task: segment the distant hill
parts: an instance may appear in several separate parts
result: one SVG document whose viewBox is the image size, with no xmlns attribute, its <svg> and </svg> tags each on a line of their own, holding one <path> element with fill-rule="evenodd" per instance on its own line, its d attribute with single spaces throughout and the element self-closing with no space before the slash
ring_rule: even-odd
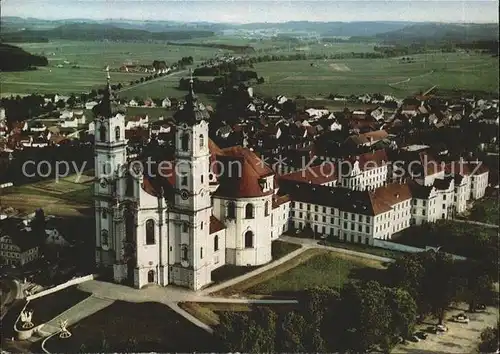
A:
<svg viewBox="0 0 500 354">
<path fill-rule="evenodd" d="M 452 42 L 465 43 L 469 42 L 498 40 L 498 34 L 499 28 L 498 24 L 462 24 L 440 23 L 420 23 L 410 25 L 400 29 L 377 34 L 376 37 L 386 42 L 392 42 L 396 43 L 407 42 Z"/>
<path fill-rule="evenodd" d="M 379 33 L 387 32 L 401 29 L 413 23 L 411 22 L 393 22 L 387 21 L 359 22 L 320 22 L 298 21 L 289 21 L 291 22 L 279 23 L 254 23 L 239 25 L 235 25 L 236 28 L 251 30 L 262 29 L 276 29 L 284 31 L 299 31 L 316 32 L 322 36 L 373 36 Z"/>
<path fill-rule="evenodd" d="M 213 36 L 214 32 L 193 29 L 177 30 L 166 32 L 152 32 L 144 30 L 132 29 L 125 29 L 110 25 L 94 23 L 72 23 L 45 30 L 35 30 L 27 29 L 19 31 L 6 33 L 2 32 L 0 39 L 5 42 L 15 42 L 36 40 L 37 42 L 41 38 L 45 38 L 49 40 L 57 39 L 74 40 L 131 40 L 129 41 L 140 40 L 144 41 L 153 40 L 183 40 L 195 38 Z"/>
<path fill-rule="evenodd" d="M 2 59 L 0 62 L 0 71 L 21 71 L 28 70 L 34 67 L 39 66 L 44 66 L 48 65 L 48 61 L 46 57 L 31 54 L 18 47 L 11 45 L 0 43 L 0 56 Z"/>
</svg>

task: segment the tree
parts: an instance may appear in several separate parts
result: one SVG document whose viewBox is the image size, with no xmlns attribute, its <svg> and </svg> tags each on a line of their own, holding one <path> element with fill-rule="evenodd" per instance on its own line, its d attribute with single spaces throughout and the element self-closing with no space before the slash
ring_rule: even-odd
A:
<svg viewBox="0 0 500 354">
<path fill-rule="evenodd" d="M 399 288 L 386 288 L 386 301 L 391 311 L 392 317 L 390 327 L 394 338 L 400 336 L 404 338 L 409 338 L 413 332 L 415 326 L 417 315 L 417 306 L 413 298 L 406 290 Z"/>
<path fill-rule="evenodd" d="M 499 346 L 499 327 L 498 323 L 496 328 L 488 327 L 481 333 L 481 342 L 478 347 L 480 353 L 493 353 L 498 350 Z"/>
<path fill-rule="evenodd" d="M 56 103 L 56 107 L 60 109 L 64 108 L 66 106 L 66 102 L 65 101 L 61 99 L 62 100 L 60 100 Z"/>
<path fill-rule="evenodd" d="M 70 108 L 74 108 L 75 104 L 76 106 L 76 100 L 77 102 L 76 96 L 72 93 L 69 98 L 68 97 L 67 103 Z"/>
<path fill-rule="evenodd" d="M 285 315 L 277 329 L 276 348 L 278 352 L 286 352 L 291 353 L 308 352 L 302 342 L 305 335 L 305 329 L 307 328 L 308 324 L 303 316 L 296 311 L 291 311 Z"/>
</svg>

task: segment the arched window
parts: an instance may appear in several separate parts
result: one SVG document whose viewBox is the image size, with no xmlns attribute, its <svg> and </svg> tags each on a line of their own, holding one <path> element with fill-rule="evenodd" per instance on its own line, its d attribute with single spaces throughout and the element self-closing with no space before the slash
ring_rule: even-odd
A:
<svg viewBox="0 0 500 354">
<path fill-rule="evenodd" d="M 217 235 L 214 238 L 214 251 L 218 251 L 219 249 L 219 239 Z"/>
<path fill-rule="evenodd" d="M 101 125 L 99 129 L 99 140 L 102 142 L 106 141 L 106 127 L 103 125 Z"/>
<path fill-rule="evenodd" d="M 251 231 L 247 231 L 245 234 L 245 248 L 253 248 L 253 232 Z"/>
<path fill-rule="evenodd" d="M 102 211 L 102 219 L 107 219 L 107 211 L 108 210 L 104 209 Z"/>
<path fill-rule="evenodd" d="M 188 246 L 185 244 L 183 244 L 182 247 L 182 261 L 188 261 Z"/>
<path fill-rule="evenodd" d="M 267 200 L 265 203 L 265 216 L 268 216 L 269 214 L 269 203 Z"/>
<path fill-rule="evenodd" d="M 186 133 L 182 135 L 181 140 L 181 147 L 183 151 L 188 151 L 189 149 L 189 134 Z"/>
<path fill-rule="evenodd" d="M 121 132 L 120 127 L 117 126 L 115 129 L 115 139 L 116 141 L 120 140 L 121 136 Z"/>
<path fill-rule="evenodd" d="M 204 136 L 205 135 L 201 134 L 199 136 L 199 144 L 200 148 L 203 148 L 204 146 Z"/>
<path fill-rule="evenodd" d="M 126 195 L 129 196 L 134 196 L 134 179 L 132 175 L 128 175 L 126 181 Z"/>
<path fill-rule="evenodd" d="M 109 235 L 107 230 L 102 230 L 101 235 L 101 244 L 105 246 L 107 246 L 109 241 Z"/>
<path fill-rule="evenodd" d="M 231 201 L 227 203 L 227 218 L 230 219 L 235 219 L 236 217 L 236 210 L 235 203 Z"/>
<path fill-rule="evenodd" d="M 245 218 L 248 219 L 253 219 L 254 217 L 254 208 L 253 204 L 250 204 L 250 203 L 246 205 L 245 212 Z"/>
<path fill-rule="evenodd" d="M 155 243 L 155 225 L 154 220 L 150 219 L 146 221 L 146 243 L 147 245 L 151 245 Z"/>
</svg>

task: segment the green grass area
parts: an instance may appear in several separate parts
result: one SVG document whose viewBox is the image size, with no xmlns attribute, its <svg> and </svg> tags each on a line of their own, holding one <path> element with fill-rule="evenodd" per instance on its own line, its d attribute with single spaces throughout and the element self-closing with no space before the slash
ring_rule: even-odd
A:
<svg viewBox="0 0 500 354">
<path fill-rule="evenodd" d="M 256 93 L 273 96 L 281 94 L 292 96 L 318 97 L 327 95 L 331 93 L 342 94 L 383 93 L 401 97 L 423 91 L 435 85 L 442 89 L 458 89 L 490 91 L 494 92 L 498 91 L 498 60 L 489 56 L 459 53 L 433 53 L 412 56 L 414 63 L 402 63 L 399 58 L 375 59 L 315 60 L 256 63 L 254 70 L 266 80 L 264 84 L 256 85 L 254 89 Z"/>
<path fill-rule="evenodd" d="M 96 352 L 217 352 L 224 351 L 224 347 L 217 339 L 171 310 L 165 305 L 157 303 L 132 303 L 117 301 L 111 305 L 68 328 L 73 335 L 66 339 L 61 339 L 57 336 L 53 337 L 46 342 L 46 349 L 53 353 Z"/>
<path fill-rule="evenodd" d="M 500 216 L 499 212 L 499 203 L 498 199 L 491 198 L 487 198 L 479 201 L 476 201 L 473 207 L 470 212 L 469 219 L 472 220 L 492 224 L 499 225 L 499 220 Z"/>
<path fill-rule="evenodd" d="M 49 66 L 32 71 L 1 73 L 2 90 L 0 95 L 5 96 L 20 94 L 39 93 L 59 93 L 64 94 L 85 92 L 95 88 L 102 87 L 105 82 L 105 75 L 104 68 L 109 65 L 111 70 L 117 69 L 125 63 L 144 64 L 152 64 L 153 60 L 164 60 L 168 63 L 173 63 L 185 56 L 192 56 L 197 63 L 212 57 L 219 52 L 216 48 L 188 47 L 154 43 L 138 43 L 66 41 L 61 40 L 47 43 L 22 43 L 18 45 L 30 53 L 45 55 L 49 60 Z M 147 75 L 143 73 L 133 73 L 111 72 L 111 82 L 126 84 Z M 80 68 L 72 68 L 73 64 Z M 64 64 L 65 60 L 71 64 Z M 57 65 L 64 65 L 59 69 Z"/>
<path fill-rule="evenodd" d="M 301 248 L 301 245 L 288 242 L 280 240 L 277 240 L 272 242 L 272 260 L 276 260 L 285 256 L 288 254 L 293 252 Z"/>
<path fill-rule="evenodd" d="M 368 268 L 377 268 L 382 269 L 383 267 L 380 263 L 359 258 L 332 252 L 323 252 L 307 260 L 303 263 L 285 272 L 258 284 L 247 290 L 249 293 L 260 294 L 274 294 L 295 292 L 318 286 L 328 286 L 341 289 L 345 283 L 357 278 L 359 279 L 364 270 Z"/>
<path fill-rule="evenodd" d="M 47 322 L 85 299 L 92 294 L 79 290 L 75 285 L 62 290 L 40 297 L 29 302 L 27 308 L 33 310 L 33 316 L 32 320 L 35 325 L 39 325 Z"/>
</svg>

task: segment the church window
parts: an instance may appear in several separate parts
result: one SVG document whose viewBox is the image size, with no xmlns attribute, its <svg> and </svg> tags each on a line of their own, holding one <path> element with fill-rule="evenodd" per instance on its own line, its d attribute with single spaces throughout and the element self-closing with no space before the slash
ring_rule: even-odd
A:
<svg viewBox="0 0 500 354">
<path fill-rule="evenodd" d="M 183 134 L 181 138 L 181 147 L 183 151 L 188 151 L 189 149 L 188 144 L 189 146 L 189 134 Z"/>
<path fill-rule="evenodd" d="M 200 148 L 203 148 L 204 146 L 204 136 L 205 135 L 201 134 L 199 136 L 199 144 Z"/>
<path fill-rule="evenodd" d="M 219 249 L 219 239 L 217 235 L 214 238 L 214 251 L 218 251 Z"/>
<path fill-rule="evenodd" d="M 253 232 L 251 231 L 247 231 L 245 234 L 245 248 L 252 248 L 253 246 Z"/>
<path fill-rule="evenodd" d="M 101 235 L 101 244 L 105 246 L 107 246 L 109 241 L 109 235 L 107 230 L 102 230 Z"/>
<path fill-rule="evenodd" d="M 235 203 L 233 202 L 229 202 L 227 205 L 227 218 L 230 219 L 235 219 L 236 217 L 236 210 Z"/>
<path fill-rule="evenodd" d="M 201 222 L 200 227 L 201 230 L 203 230 L 204 224 L 205 223 Z"/>
<path fill-rule="evenodd" d="M 187 261 L 188 259 L 188 246 L 185 244 L 183 244 L 182 247 L 182 261 Z"/>
<path fill-rule="evenodd" d="M 186 222 L 185 221 L 182 225 L 182 231 L 186 233 L 188 232 L 188 223 Z"/>
<path fill-rule="evenodd" d="M 102 219 L 107 219 L 107 211 L 108 210 L 104 209 L 102 211 Z"/>
<path fill-rule="evenodd" d="M 188 179 L 187 174 L 186 176 L 185 174 L 181 176 L 181 185 L 184 186 L 188 186 Z"/>
<path fill-rule="evenodd" d="M 203 247 L 201 247 L 200 250 L 200 259 L 203 259 Z"/>
<path fill-rule="evenodd" d="M 116 141 L 120 140 L 121 134 L 120 127 L 116 127 L 115 130 L 115 140 L 118 140 Z"/>
<path fill-rule="evenodd" d="M 201 183 L 204 183 L 204 176 L 202 173 L 200 179 L 201 179 Z"/>
<path fill-rule="evenodd" d="M 154 220 L 150 219 L 146 221 L 146 244 L 149 245 L 155 244 L 155 225 Z"/>
<path fill-rule="evenodd" d="M 253 219 L 254 217 L 254 208 L 253 204 L 250 203 L 246 205 L 245 210 L 245 218 L 248 219 Z"/>
<path fill-rule="evenodd" d="M 101 125 L 99 129 L 100 139 L 101 143 L 102 142 L 106 141 L 106 127 L 103 125 Z"/>
<path fill-rule="evenodd" d="M 267 200 L 265 203 L 265 216 L 268 216 L 269 214 L 269 203 Z"/>
</svg>

